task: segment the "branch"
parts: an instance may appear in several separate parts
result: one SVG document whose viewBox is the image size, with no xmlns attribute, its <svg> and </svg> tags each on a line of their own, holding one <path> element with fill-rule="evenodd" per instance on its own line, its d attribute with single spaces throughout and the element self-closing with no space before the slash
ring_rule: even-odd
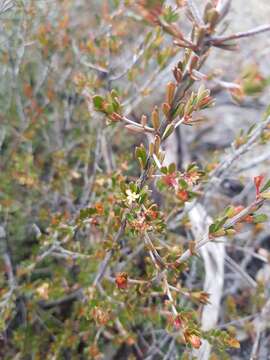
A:
<svg viewBox="0 0 270 360">
<path fill-rule="evenodd" d="M 218 36 L 210 37 L 209 42 L 213 45 L 221 44 L 222 43 L 230 40 L 234 40 L 242 38 L 244 38 L 252 36 L 269 31 L 270 31 L 270 25 L 263 25 L 245 32 L 241 32 L 226 36 Z"/>
<path fill-rule="evenodd" d="M 144 126 L 127 118 L 126 116 L 122 116 L 121 119 L 122 120 L 127 123 L 134 126 L 147 132 L 154 133 L 155 131 L 154 129 L 148 126 Z"/>
<path fill-rule="evenodd" d="M 158 131 L 161 139 L 168 125 L 173 119 L 173 110 L 179 102 L 185 95 L 187 90 L 191 87 L 194 82 L 190 77 L 187 70 L 183 75 L 182 81 L 178 85 L 177 89 L 175 92 L 172 103 L 172 107 L 169 116 L 163 120 Z M 145 167 L 137 181 L 137 187 L 141 190 L 149 178 L 149 171 L 151 167 L 153 160 L 150 154 L 147 159 Z M 106 256 L 101 264 L 93 284 L 96 286 L 103 277 L 105 273 L 111 259 L 113 255 L 113 250 L 111 250 Z M 207 54 L 209 49 L 209 45 L 204 45 L 203 41 L 201 47 L 197 51 L 198 56 L 202 56 L 202 61 L 198 64 L 197 69 L 198 71 L 207 58 Z M 122 221 L 120 229 L 115 239 L 115 242 L 118 243 L 123 235 L 125 231 L 127 221 L 126 214 Z M 195 15 L 199 24 L 201 21 L 199 15 L 199 13 L 192 0 L 188 1 L 191 10 Z M 129 120 L 124 117 L 124 121 Z M 138 126 L 137 122 L 135 126 Z"/>
<path fill-rule="evenodd" d="M 251 354 L 250 360 L 253 360 L 258 359 L 257 355 L 259 348 L 259 343 L 262 332 L 266 329 L 269 323 L 270 315 L 270 301 L 268 298 L 268 300 L 264 306 L 260 314 L 253 322 L 253 326 L 254 326 L 256 331 L 256 335 Z"/>
<path fill-rule="evenodd" d="M 236 263 L 230 256 L 226 255 L 225 256 L 225 260 L 227 263 L 227 264 L 235 273 L 240 275 L 247 283 L 250 287 L 255 288 L 257 287 L 257 284 L 255 280 L 247 273 L 243 270 L 241 266 Z"/>
<path fill-rule="evenodd" d="M 15 4 L 14 4 L 13 0 L 2 0 L 0 4 L 0 14 L 2 14 L 6 12 L 12 8 L 13 8 Z"/>
<path fill-rule="evenodd" d="M 85 165 L 84 174 L 84 185 L 81 196 L 80 203 L 80 207 L 82 207 L 86 205 L 92 193 L 96 177 L 96 175 L 98 167 L 98 163 L 100 159 L 101 151 L 100 152 L 101 144 L 102 132 L 101 128 L 98 128 L 97 133 L 96 140 L 96 144 L 93 163 L 92 168 L 93 168 L 92 173 L 90 179 L 88 176 L 89 166 L 88 161 Z"/>
<path fill-rule="evenodd" d="M 151 39 L 147 45 L 148 46 L 144 46 L 145 41 L 141 41 L 143 42 L 141 43 L 133 56 L 132 62 L 121 72 L 110 77 L 109 78 L 110 81 L 114 81 L 119 80 L 127 74 L 140 60 L 143 56 L 145 52 L 152 44 L 154 39 Z"/>
<path fill-rule="evenodd" d="M 215 177 L 221 177 L 225 171 L 229 169 L 234 162 L 242 155 L 249 150 L 262 134 L 263 132 L 267 127 L 270 123 L 270 116 L 268 116 L 266 120 L 262 121 L 254 130 L 252 134 L 246 143 L 233 152 L 233 154 L 229 156 L 224 160 L 220 163 L 220 165 L 208 176 L 210 176 L 212 180 L 208 183 L 207 188 L 207 190 L 211 187 L 215 181 Z"/>
<path fill-rule="evenodd" d="M 223 229 L 227 230 L 231 228 L 242 220 L 248 215 L 254 212 L 255 209 L 259 207 L 264 203 L 264 199 L 256 199 L 253 203 L 232 218 L 230 219 L 224 224 Z M 209 235 L 208 231 L 203 237 L 202 240 L 197 243 L 195 247 L 194 251 L 197 251 L 203 246 L 209 242 L 213 241 Z M 190 250 L 186 250 L 180 257 L 180 258 L 176 260 L 176 264 L 180 264 L 185 261 L 194 254 Z"/>
<path fill-rule="evenodd" d="M 4 246 L 3 252 L 1 255 L 3 259 L 3 261 L 5 265 L 5 271 L 7 275 L 8 284 L 9 288 L 8 292 L 3 295 L 0 304 L 1 312 L 2 312 L 10 300 L 16 288 L 17 284 L 13 269 L 13 268 L 10 256 L 7 250 L 8 244 L 7 246 L 6 239 L 6 234 L 4 229 L 1 225 L 0 228 L 0 237 L 1 241 L 3 238 L 4 242 L 4 244 L 0 247 Z"/>
</svg>

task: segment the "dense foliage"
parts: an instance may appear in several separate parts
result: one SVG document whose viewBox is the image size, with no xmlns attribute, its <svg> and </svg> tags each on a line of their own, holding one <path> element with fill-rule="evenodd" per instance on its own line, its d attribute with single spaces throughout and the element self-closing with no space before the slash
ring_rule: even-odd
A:
<svg viewBox="0 0 270 360">
<path fill-rule="evenodd" d="M 241 353 L 240 344 L 254 339 L 253 356 L 259 351 L 258 336 L 263 333 L 270 338 L 263 319 L 269 311 L 269 286 L 264 277 L 255 279 L 254 270 L 245 268 L 254 257 L 263 264 L 269 261 L 269 250 L 250 246 L 255 238 L 265 239 L 270 182 L 256 167 L 267 160 L 267 156 L 251 157 L 256 148 L 268 154 L 270 134 L 270 111 L 266 108 L 255 124 L 246 126 L 237 133 L 231 145 L 200 147 L 200 135 L 214 125 L 209 118 L 217 96 L 224 93 L 229 94 L 229 101 L 240 107 L 248 100 L 256 102 L 268 87 L 269 80 L 254 63 L 243 69 L 233 69 L 240 74 L 236 79 L 225 77 L 208 62 L 211 51 L 230 51 L 232 59 L 240 40 L 270 30 L 268 25 L 243 33 L 222 35 L 224 20 L 229 10 L 230 1 L 205 1 L 201 10 L 191 1 L 72 1 L 2 0 L 0 7 L 1 34 L 0 139 L 0 250 L 1 254 L 0 301 L 1 355 L 3 359 L 91 359 L 179 359 L 200 358 L 225 359 Z M 223 273 L 225 259 L 230 267 L 228 277 Z M 251 160 L 241 163 L 247 152 Z M 254 175 L 247 175 L 250 167 L 256 170 Z M 206 318 L 210 311 L 214 319 Z"/>
</svg>

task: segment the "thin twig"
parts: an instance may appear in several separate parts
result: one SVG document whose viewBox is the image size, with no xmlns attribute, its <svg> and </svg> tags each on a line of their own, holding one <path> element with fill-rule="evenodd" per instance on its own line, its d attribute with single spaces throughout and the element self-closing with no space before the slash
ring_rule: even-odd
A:
<svg viewBox="0 0 270 360">
<path fill-rule="evenodd" d="M 210 38 L 209 41 L 211 43 L 214 45 L 217 44 L 219 44 L 226 41 L 232 40 L 249 37 L 252 36 L 269 31 L 270 31 L 270 25 L 264 25 L 260 26 L 245 32 L 241 32 L 233 34 L 226 36 L 215 36 Z"/>
<path fill-rule="evenodd" d="M 247 283 L 249 285 L 253 288 L 256 288 L 257 286 L 257 285 L 256 281 L 243 270 L 242 267 L 237 264 L 230 256 L 226 255 L 225 256 L 225 261 L 226 261 L 228 266 L 235 272 L 241 276 Z"/>
<path fill-rule="evenodd" d="M 257 199 L 250 205 L 225 223 L 223 227 L 224 230 L 227 230 L 231 228 L 237 223 L 238 223 L 251 213 L 253 213 L 255 209 L 262 205 L 265 201 L 262 199 Z M 194 251 L 198 251 L 201 247 L 208 243 L 209 242 L 214 240 L 210 238 L 208 233 L 206 233 L 203 237 L 201 241 L 196 244 Z M 188 249 L 181 255 L 179 259 L 177 259 L 176 264 L 182 263 L 183 262 L 193 255 L 193 253 Z"/>
</svg>

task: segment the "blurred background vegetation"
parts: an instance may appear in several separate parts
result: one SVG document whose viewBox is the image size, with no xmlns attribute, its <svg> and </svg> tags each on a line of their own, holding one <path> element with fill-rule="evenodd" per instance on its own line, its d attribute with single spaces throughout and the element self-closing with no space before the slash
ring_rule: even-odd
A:
<svg viewBox="0 0 270 360">
<path fill-rule="evenodd" d="M 140 137 L 126 134 L 120 126 L 107 126 L 103 118 L 95 113 L 88 100 L 97 92 L 103 94 L 113 88 L 117 89 L 123 101 L 126 113 L 135 121 L 162 101 L 164 85 L 171 77 L 171 67 L 180 59 L 179 48 L 173 46 L 170 37 L 157 28 L 148 25 L 134 9 L 134 1 L 54 0 L 2 0 L 0 10 L 0 218 L 1 253 L 10 253 L 12 263 L 22 280 L 20 284 L 23 295 L 14 298 L 4 309 L 0 323 L 3 334 L 1 341 L 6 347 L 0 348 L 2 359 L 40 359 L 45 353 L 47 359 L 83 359 L 100 357 L 100 351 L 91 345 L 95 334 L 88 329 L 92 324 L 88 317 L 78 324 L 79 314 L 92 311 L 87 305 L 77 304 L 74 311 L 69 302 L 59 309 L 46 312 L 46 307 L 37 305 L 37 295 L 48 301 L 43 279 L 50 279 L 50 299 L 56 300 L 67 294 L 74 293 L 82 286 L 86 288 L 92 284 L 97 267 L 104 255 L 103 235 L 99 227 L 91 226 L 79 232 L 72 243 L 67 242 L 67 250 L 93 255 L 92 260 L 78 259 L 62 260 L 60 255 L 53 260 L 49 260 L 29 275 L 24 271 L 36 261 L 41 248 L 45 248 L 53 239 L 46 236 L 60 224 L 71 224 L 81 209 L 93 203 L 109 208 L 123 173 L 131 180 L 140 173 L 134 160 L 134 148 L 142 141 Z M 210 86 L 217 103 L 216 109 L 205 112 L 207 123 L 182 131 L 182 142 L 191 155 L 190 161 L 196 161 L 203 167 L 211 167 L 235 138 L 240 141 L 247 129 L 262 116 L 269 102 L 269 84 L 270 80 L 269 59 L 270 46 L 269 37 L 263 35 L 259 40 L 245 41 L 239 52 L 226 54 L 215 49 L 205 70 L 215 78 L 239 84 L 242 90 L 236 93 L 219 82 L 213 81 Z M 233 1 L 228 23 L 232 30 L 242 31 L 270 20 L 270 5 L 264 1 L 239 1 Z M 221 199 L 215 196 L 208 208 L 211 215 L 222 209 L 239 193 L 237 186 L 250 189 L 253 176 L 261 172 L 269 176 L 269 159 L 265 156 L 257 167 L 248 167 L 250 157 L 243 158 L 240 169 L 233 169 L 232 178 L 237 177 L 236 190 L 225 188 Z M 246 293 L 234 282 L 234 293 L 224 295 L 224 309 L 230 308 L 230 315 L 221 315 L 222 322 L 227 322 L 258 310 L 261 304 L 246 303 L 250 293 Z M 124 359 L 133 354 L 125 347 L 134 346 L 135 326 L 134 333 L 113 347 L 122 349 L 118 354 L 104 339 L 101 347 L 117 359 Z M 269 240 L 269 231 L 263 227 L 247 232 L 250 243 L 259 236 L 258 247 Z M 0 295 L 6 294 L 5 262 L 1 262 Z M 254 149 L 253 157 L 270 155 L 269 147 L 262 145 Z M 255 277 L 261 265 L 256 266 L 248 260 L 244 265 Z M 191 28 L 181 11 L 177 22 L 187 31 Z M 252 194 L 247 190 L 242 200 L 247 202 Z M 193 281 L 198 285 L 203 281 L 201 276 Z M 138 314 L 138 323 L 143 322 L 143 314 Z M 129 314 L 123 314 L 123 322 L 128 321 Z M 263 246 L 269 257 L 269 244 Z M 168 10 L 168 19 L 176 15 Z M 237 253 L 235 260 L 244 259 Z M 76 332 L 81 332 L 81 338 L 76 338 Z M 114 284 L 107 287 L 112 293 Z M 174 240 L 176 235 L 173 231 L 170 236 Z M 136 244 L 135 239 L 131 237 L 131 244 Z M 243 336 L 244 341 L 248 341 L 249 336 Z M 240 352 L 240 358 L 248 358 Z M 119 225 L 115 219 L 114 228 Z M 243 236 L 239 241 L 245 243 Z M 68 225 L 65 231 L 71 231 Z M 9 332 L 13 334 L 10 341 Z"/>
</svg>

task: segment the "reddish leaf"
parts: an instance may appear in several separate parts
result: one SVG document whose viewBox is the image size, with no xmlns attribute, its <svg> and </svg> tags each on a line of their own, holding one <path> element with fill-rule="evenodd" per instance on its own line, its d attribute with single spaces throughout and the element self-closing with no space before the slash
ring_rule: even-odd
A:
<svg viewBox="0 0 270 360">
<path fill-rule="evenodd" d="M 256 197 L 259 197 L 260 193 L 260 188 L 264 178 L 261 174 L 260 176 L 258 176 L 254 177 L 254 181 L 256 192 Z"/>
</svg>

